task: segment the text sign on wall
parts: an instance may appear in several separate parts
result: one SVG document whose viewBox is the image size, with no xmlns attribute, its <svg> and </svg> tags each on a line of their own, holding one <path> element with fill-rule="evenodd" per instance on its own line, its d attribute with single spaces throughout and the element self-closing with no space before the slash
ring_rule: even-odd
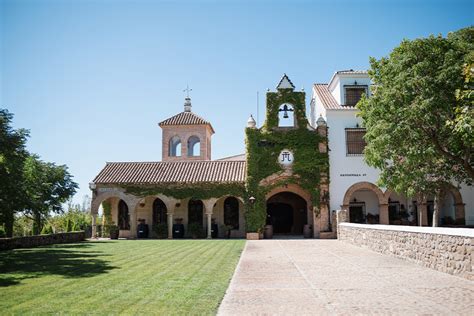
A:
<svg viewBox="0 0 474 316">
<path fill-rule="evenodd" d="M 292 165 L 294 160 L 294 156 L 292 152 L 288 150 L 282 150 L 278 158 L 278 162 L 284 167 L 287 167 Z"/>
<path fill-rule="evenodd" d="M 364 172 L 363 174 L 357 173 L 348 173 L 344 174 L 340 174 L 341 177 L 365 177 L 366 175 Z"/>
</svg>

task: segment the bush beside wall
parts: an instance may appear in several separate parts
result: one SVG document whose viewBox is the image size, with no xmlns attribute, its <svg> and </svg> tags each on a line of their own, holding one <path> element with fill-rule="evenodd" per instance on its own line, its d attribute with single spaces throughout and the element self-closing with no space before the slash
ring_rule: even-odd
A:
<svg viewBox="0 0 474 316">
<path fill-rule="evenodd" d="M 80 232 L 56 233 L 57 234 L 40 235 L 23 237 L 5 238 L 0 238 L 0 250 L 7 250 L 19 248 L 27 248 L 45 245 L 56 244 L 68 243 L 72 243 L 79 242 L 85 240 L 85 231 L 78 231 Z"/>
</svg>

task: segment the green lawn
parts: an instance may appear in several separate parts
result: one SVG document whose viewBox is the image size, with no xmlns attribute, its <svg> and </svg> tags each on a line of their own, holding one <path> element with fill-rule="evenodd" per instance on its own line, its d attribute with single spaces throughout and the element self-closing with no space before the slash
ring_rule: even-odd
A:
<svg viewBox="0 0 474 316">
<path fill-rule="evenodd" d="M 54 313 L 73 314 L 215 314 L 219 303 L 222 299 L 244 246 L 245 240 L 122 240 L 112 241 L 88 242 L 0 252 L 0 314 L 50 314 Z"/>
</svg>

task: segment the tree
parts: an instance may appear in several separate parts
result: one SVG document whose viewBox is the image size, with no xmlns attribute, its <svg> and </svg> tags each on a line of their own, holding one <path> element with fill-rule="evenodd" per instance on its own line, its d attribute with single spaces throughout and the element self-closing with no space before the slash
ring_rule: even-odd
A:
<svg viewBox="0 0 474 316">
<path fill-rule="evenodd" d="M 7 237 L 11 237 L 13 233 L 14 213 L 25 206 L 25 201 L 23 191 L 23 165 L 28 154 L 25 147 L 26 141 L 29 135 L 28 131 L 24 129 L 19 129 L 15 130 L 11 126 L 13 115 L 5 109 L 0 109 L 0 224 L 4 224 Z"/>
<path fill-rule="evenodd" d="M 420 194 L 425 197 L 430 194 L 435 196 L 435 205 L 434 219 L 436 219 L 442 190 L 446 184 L 454 182 L 472 184 L 474 176 L 472 157 L 474 139 L 473 126 L 473 111 L 471 74 L 474 46 L 474 27 L 469 27 L 450 34 L 445 38 L 437 36 L 413 40 L 405 40 L 386 57 L 377 60 L 371 57 L 369 74 L 374 84 L 373 95 L 369 98 L 363 98 L 357 105 L 367 131 L 365 137 L 367 144 L 365 151 L 365 159 L 368 164 L 381 170 L 379 184 L 410 196 Z M 434 226 L 438 222 L 433 220 Z"/>
<path fill-rule="evenodd" d="M 74 182 L 65 165 L 58 165 L 41 161 L 37 155 L 30 155 L 26 160 L 24 166 L 24 171 L 26 194 L 28 203 L 24 213 L 32 216 L 35 223 L 34 228 L 34 234 L 38 234 L 41 230 L 42 224 L 42 219 L 51 212 L 56 213 L 60 213 L 63 211 L 62 206 L 76 191 L 78 185 Z"/>
</svg>

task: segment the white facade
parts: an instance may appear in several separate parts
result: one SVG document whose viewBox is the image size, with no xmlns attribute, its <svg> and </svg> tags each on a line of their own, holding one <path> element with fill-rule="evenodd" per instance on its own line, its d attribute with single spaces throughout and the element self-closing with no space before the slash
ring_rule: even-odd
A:
<svg viewBox="0 0 474 316">
<path fill-rule="evenodd" d="M 316 127 L 316 120 L 321 116 L 327 121 L 328 131 L 329 161 L 330 169 L 330 211 L 342 210 L 346 193 L 354 184 L 366 182 L 376 185 L 379 177 L 379 171 L 367 165 L 364 161 L 363 155 L 346 155 L 346 128 L 357 128 L 362 126 L 362 121 L 357 115 L 357 108 L 345 105 L 346 101 L 345 87 L 366 86 L 368 95 L 370 96 L 370 79 L 366 72 L 349 70 L 336 72 L 328 84 L 317 84 L 313 86 L 311 105 L 311 124 Z M 352 205 L 360 205 L 363 209 L 364 214 L 380 215 L 380 200 L 374 192 L 365 188 L 352 193 L 350 199 Z M 465 209 L 465 219 L 466 225 L 474 225 L 474 188 L 463 185 L 460 190 Z M 449 216 L 455 219 L 455 202 L 452 195 L 448 194 L 442 203 L 440 217 Z M 386 193 L 386 201 L 396 201 L 409 212 L 414 208 L 412 200 L 394 193 Z M 381 194 L 386 192 L 386 188 L 380 188 Z"/>
</svg>

